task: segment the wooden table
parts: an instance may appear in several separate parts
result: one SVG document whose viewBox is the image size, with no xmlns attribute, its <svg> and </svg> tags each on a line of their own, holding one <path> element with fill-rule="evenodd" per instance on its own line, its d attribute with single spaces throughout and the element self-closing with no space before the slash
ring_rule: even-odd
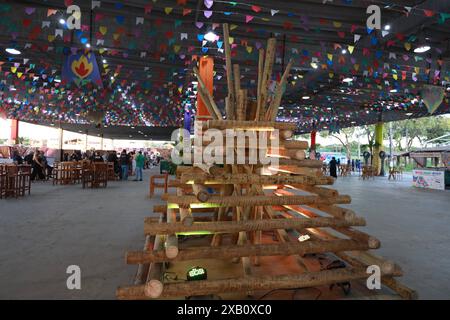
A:
<svg viewBox="0 0 450 320">
<path fill-rule="evenodd" d="M 339 169 L 340 169 L 340 176 L 344 176 L 342 177 L 348 176 L 348 175 L 351 171 L 351 166 L 349 165 L 341 165 Z"/>
<path fill-rule="evenodd" d="M 59 184 L 63 185 L 80 183 L 81 179 L 82 163 L 78 162 L 68 161 L 70 162 L 59 162 L 54 164 L 53 175 L 53 184 Z"/>
<path fill-rule="evenodd" d="M 362 170 L 361 178 L 364 180 L 371 178 L 373 178 L 374 180 L 375 172 L 375 171 L 373 167 L 371 166 L 364 166 L 363 165 Z"/>
<path fill-rule="evenodd" d="M 83 188 L 90 187 L 92 188 L 107 187 L 108 175 L 108 163 L 100 162 L 93 162 L 88 165 L 84 165 L 82 172 L 82 184 Z"/>
<path fill-rule="evenodd" d="M 0 165 L 0 198 L 13 197 L 17 198 L 31 192 L 31 167 L 28 165 L 23 165 L 10 164 L 6 165 Z"/>
<path fill-rule="evenodd" d="M 396 180 L 401 178 L 402 176 L 402 171 L 401 169 L 391 168 L 389 171 L 389 175 L 388 180 L 392 179 L 391 178 L 391 176 L 393 180 Z"/>
</svg>

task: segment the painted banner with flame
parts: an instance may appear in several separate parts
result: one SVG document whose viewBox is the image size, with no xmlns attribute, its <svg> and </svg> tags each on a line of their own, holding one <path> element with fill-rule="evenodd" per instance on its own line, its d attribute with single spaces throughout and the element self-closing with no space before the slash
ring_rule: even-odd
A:
<svg viewBox="0 0 450 320">
<path fill-rule="evenodd" d="M 100 87 L 103 87 L 102 82 L 99 71 L 97 62 L 94 53 L 90 52 L 88 53 L 80 53 L 68 55 L 65 60 L 63 65 L 62 72 L 62 84 L 68 84 L 74 82 L 78 87 L 90 81 Z"/>
</svg>

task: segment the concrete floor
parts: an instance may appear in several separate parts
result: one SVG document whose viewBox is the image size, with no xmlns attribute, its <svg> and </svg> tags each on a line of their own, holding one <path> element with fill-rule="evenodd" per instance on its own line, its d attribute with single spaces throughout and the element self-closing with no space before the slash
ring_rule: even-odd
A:
<svg viewBox="0 0 450 320">
<path fill-rule="evenodd" d="M 152 205 L 162 202 L 147 198 L 149 175 L 158 171 L 154 168 L 151 172 L 146 169 L 144 182 L 113 182 L 105 189 L 83 190 L 80 185 L 68 186 L 54 186 L 49 183 L 34 183 L 32 189 L 32 195 L 19 200 L 12 199 L 0 200 L 0 299 L 114 299 L 117 286 L 131 284 L 137 268 L 125 264 L 124 257 L 126 250 L 140 250 L 143 245 L 143 217 L 151 216 Z M 404 181 L 387 181 L 386 177 L 363 182 L 356 177 L 339 178 L 335 186 L 343 194 L 351 194 L 353 201 L 349 207 L 367 219 L 368 226 L 362 229 L 382 240 L 382 246 L 376 253 L 395 261 L 403 267 L 405 276 L 401 278 L 403 283 L 417 290 L 421 299 L 449 299 L 450 293 L 450 192 L 416 189 L 410 186 L 410 178 L 404 177 Z M 67 290 L 66 285 L 66 267 L 73 264 L 80 266 L 82 275 L 82 290 Z"/>
<path fill-rule="evenodd" d="M 143 227 L 144 217 L 151 216 L 153 204 L 160 201 L 148 199 L 148 185 L 150 170 L 145 170 L 144 182 L 127 181 L 109 182 L 107 189 L 82 189 L 81 185 L 63 186 L 54 186 L 50 183 L 37 182 L 33 184 L 31 195 L 19 200 L 14 199 L 0 200 L 0 299 L 115 299 L 116 286 L 131 284 L 137 267 L 126 265 L 124 257 L 127 250 L 141 250 L 144 243 Z M 82 279 L 81 290 L 68 290 L 66 286 L 66 268 L 70 265 L 80 265 Z M 152 173 L 156 174 L 159 170 L 153 168 Z"/>
<path fill-rule="evenodd" d="M 378 177 L 373 180 L 364 181 L 355 176 L 351 177 L 339 178 L 333 187 L 341 193 L 351 195 L 352 203 L 348 207 L 367 220 L 367 226 L 360 229 L 378 238 L 381 242 L 381 247 L 373 252 L 376 254 L 392 260 L 399 264 L 404 272 L 404 276 L 398 279 L 404 284 L 416 290 L 420 299 L 450 299 L 450 191 L 445 191 L 415 188 L 411 186 L 412 175 L 404 175 L 403 180 L 399 181 L 390 181 L 386 178 Z"/>
</svg>

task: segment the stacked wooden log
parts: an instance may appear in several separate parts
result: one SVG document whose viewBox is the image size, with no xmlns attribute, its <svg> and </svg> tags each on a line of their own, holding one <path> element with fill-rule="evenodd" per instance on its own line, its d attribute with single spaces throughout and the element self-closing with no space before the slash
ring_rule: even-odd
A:
<svg viewBox="0 0 450 320">
<path fill-rule="evenodd" d="M 154 211 L 160 215 L 160 219 L 146 218 L 144 226 L 146 241 L 143 251 L 130 252 L 126 253 L 126 263 L 139 265 L 134 285 L 117 289 L 118 299 L 153 299 L 242 292 L 255 295 L 275 289 L 304 288 L 359 281 L 364 285 L 368 277 L 367 266 L 376 265 L 381 270 L 381 283 L 404 299 L 416 298 L 415 292 L 397 282 L 394 278 L 402 275 L 402 270 L 397 264 L 374 255 L 367 250 L 380 248 L 380 240 L 354 228 L 366 225 L 366 221 L 351 210 L 338 205 L 351 203 L 351 198 L 327 187 L 335 182 L 333 178 L 322 176 L 321 161 L 306 159 L 307 142 L 291 140 L 296 124 L 274 122 L 292 63 L 289 63 L 279 82 L 275 86 L 275 92 L 271 95 L 268 89 L 272 73 L 275 50 L 275 39 L 268 39 L 267 51 L 260 50 L 259 73 L 256 101 L 250 101 L 246 91 L 240 88 L 239 65 L 231 65 L 227 24 L 224 29 L 228 95 L 226 99 L 226 120 L 222 119 L 221 113 L 199 77 L 199 92 L 214 119 L 199 124 L 203 129 L 265 131 L 270 135 L 279 129 L 278 144 L 273 143 L 241 146 L 248 156 L 251 148 L 263 149 L 267 157 L 278 160 L 277 166 L 258 160 L 258 163 L 197 164 L 187 167 L 180 166 L 177 170 L 177 179 L 169 184 L 177 191 L 161 196 L 167 204 L 154 207 Z M 203 261 L 206 265 L 210 259 L 218 260 L 225 264 L 242 263 L 241 272 L 232 277 L 192 281 L 171 281 L 163 277 L 166 269 L 184 261 Z M 260 271 L 269 258 L 286 256 L 294 257 L 299 271 L 294 273 L 270 274 Z M 338 269 L 316 268 L 310 261 L 324 256 L 343 261 L 344 267 Z M 179 242 L 181 238 L 193 238 L 200 234 L 207 237 L 202 246 L 190 246 L 188 241 Z M 276 269 L 277 259 L 272 259 L 269 267 Z M 221 151 L 225 154 L 231 151 L 224 147 Z"/>
</svg>

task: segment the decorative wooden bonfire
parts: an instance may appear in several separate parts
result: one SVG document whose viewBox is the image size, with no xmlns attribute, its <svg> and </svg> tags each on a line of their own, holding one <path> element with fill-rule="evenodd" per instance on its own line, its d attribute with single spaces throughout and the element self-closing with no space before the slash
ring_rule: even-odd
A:
<svg viewBox="0 0 450 320">
<path fill-rule="evenodd" d="M 275 122 L 282 95 L 292 64 L 290 61 L 272 95 L 269 89 L 275 53 L 276 39 L 268 39 L 266 52 L 260 48 L 257 95 L 256 102 L 250 101 L 245 90 L 240 87 L 239 65 L 231 65 L 228 26 L 223 24 L 228 93 L 226 100 L 226 121 L 222 115 L 195 68 L 194 72 L 198 78 L 198 91 L 213 118 L 202 123 L 203 129 L 209 128 L 272 132 L 279 130 L 279 147 L 271 149 L 271 145 L 257 145 L 257 149 L 266 148 L 267 157 L 278 158 L 278 166 L 255 164 L 239 164 L 178 166 L 176 180 L 170 182 L 170 188 L 176 188 L 176 193 L 163 194 L 162 198 L 168 205 L 154 206 L 154 211 L 160 214 L 159 218 L 146 218 L 144 227 L 146 239 L 143 251 L 126 253 L 126 263 L 139 265 L 134 285 L 117 289 L 117 298 L 125 299 L 181 298 L 191 296 L 216 295 L 228 298 L 262 297 L 267 292 L 276 289 L 324 288 L 331 293 L 322 296 L 331 299 L 344 297 L 340 291 L 330 289 L 335 284 L 363 288 L 360 295 L 374 297 L 380 290 L 367 290 L 368 267 L 374 265 L 380 269 L 384 296 L 411 299 L 416 297 L 415 292 L 394 280 L 403 273 L 398 265 L 367 252 L 380 246 L 379 240 L 352 227 L 365 226 L 365 220 L 349 209 L 337 205 L 351 203 L 351 198 L 325 186 L 333 184 L 334 178 L 322 176 L 322 161 L 305 159 L 305 151 L 308 147 L 308 142 L 291 140 L 296 124 Z M 208 279 L 195 281 L 169 279 L 167 275 L 176 273 L 183 278 L 187 269 L 199 264 L 208 270 Z M 323 260 L 333 261 L 326 266 L 321 265 Z M 247 157 L 251 148 L 245 145 Z"/>
</svg>

